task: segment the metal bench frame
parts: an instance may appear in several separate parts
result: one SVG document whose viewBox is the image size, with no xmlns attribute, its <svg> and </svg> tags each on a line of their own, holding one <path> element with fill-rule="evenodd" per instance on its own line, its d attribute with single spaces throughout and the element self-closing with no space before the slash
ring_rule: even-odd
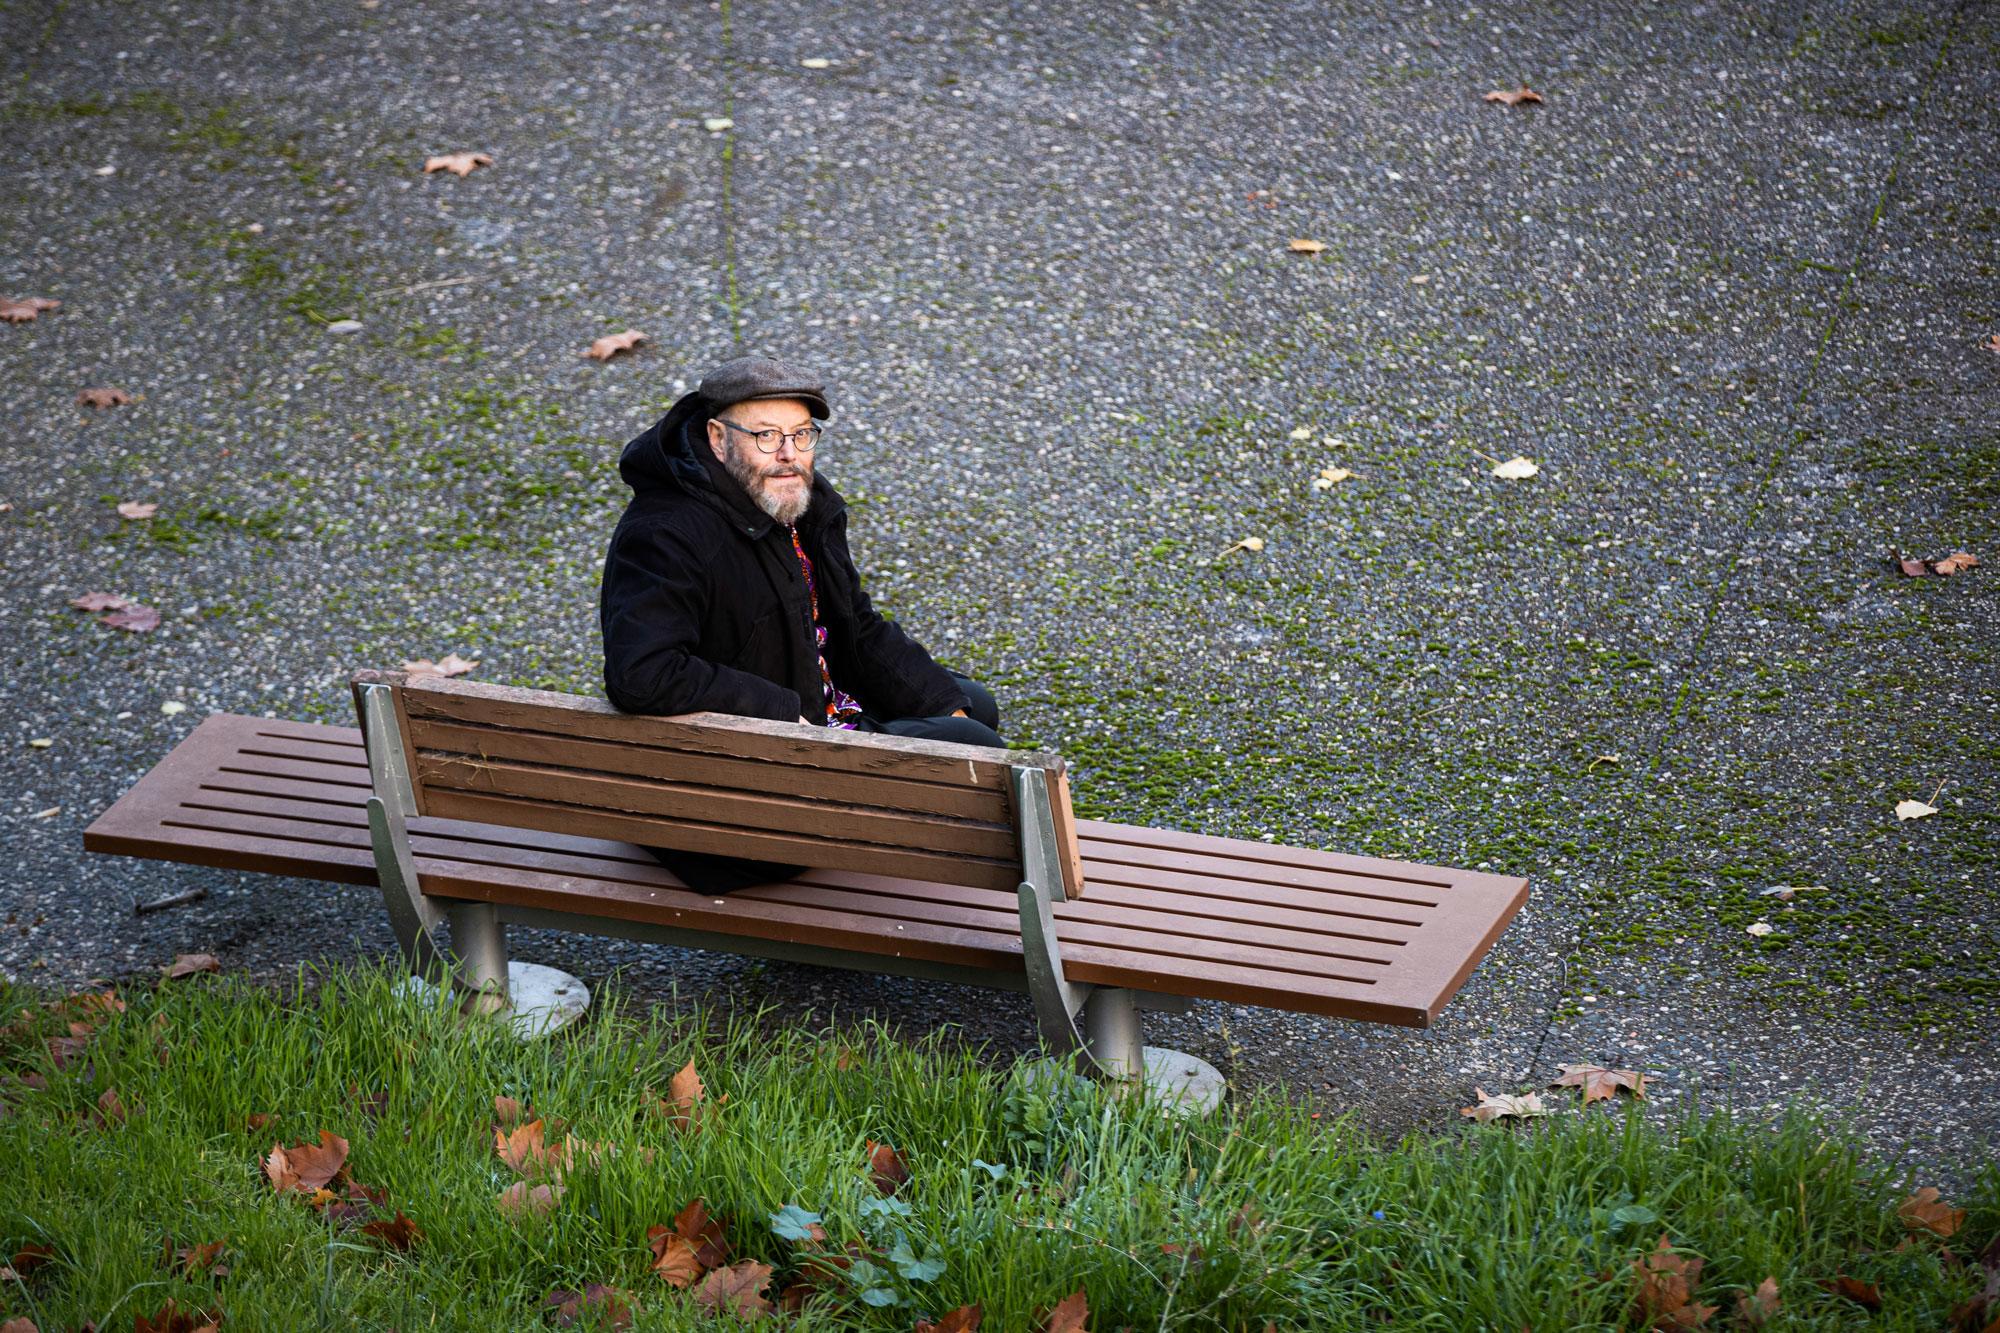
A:
<svg viewBox="0 0 2000 1333">
<path fill-rule="evenodd" d="M 1028 992 L 1042 1038 L 1052 1053 L 1095 1078 L 1142 1080 L 1149 1070 L 1139 1010 L 1185 1013 L 1192 1006 L 1189 998 L 1071 981 L 1065 975 L 1051 904 L 1063 893 L 1059 843 L 1046 775 L 1041 770 L 1018 765 L 1010 768 L 1024 878 L 1017 889 L 1024 973 L 970 968 L 935 962 L 493 903 L 431 898 L 421 890 L 407 827 L 418 812 L 408 746 L 388 684 L 362 683 L 355 687 L 373 787 L 367 808 L 372 847 L 384 903 L 402 952 L 414 974 L 451 983 L 471 1009 L 495 1013 L 509 1008 L 506 925 L 514 924 L 986 987 Z M 1209 1069 L 1190 1056 L 1156 1050 L 1152 1061 L 1157 1070 L 1171 1067 L 1179 1082 Z M 449 925 L 449 946 L 437 936 L 440 923 Z"/>
</svg>

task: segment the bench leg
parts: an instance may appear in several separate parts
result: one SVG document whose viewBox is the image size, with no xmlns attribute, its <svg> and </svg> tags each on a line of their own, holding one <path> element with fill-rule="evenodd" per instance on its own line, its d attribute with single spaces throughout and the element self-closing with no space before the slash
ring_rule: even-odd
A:
<svg viewBox="0 0 2000 1333">
<path fill-rule="evenodd" d="M 1205 1113 L 1220 1104 L 1227 1087 L 1221 1073 L 1199 1058 L 1182 1052 L 1144 1045 L 1135 994 L 1132 990 L 1100 987 L 1089 994 L 1082 1016 L 1087 1055 L 1098 1076 L 1131 1086 L 1142 1085 L 1167 1108 L 1181 1113 Z"/>
<path fill-rule="evenodd" d="M 466 992 L 464 1006 L 467 1012 L 500 1013 L 508 1008 L 508 971 L 504 927 L 499 919 L 497 908 L 487 903 L 455 901 L 448 908 L 453 950 L 460 961 L 460 972 Z"/>
</svg>

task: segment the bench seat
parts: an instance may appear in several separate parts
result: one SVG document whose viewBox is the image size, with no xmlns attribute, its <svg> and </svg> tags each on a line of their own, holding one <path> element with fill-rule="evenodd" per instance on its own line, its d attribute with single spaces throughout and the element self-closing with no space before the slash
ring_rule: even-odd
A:
<svg viewBox="0 0 2000 1333">
<path fill-rule="evenodd" d="M 1409 1026 L 1428 1026 L 1526 900 L 1527 883 L 1519 878 L 1086 820 L 1076 822 L 1087 895 L 1053 904 L 1064 967 L 1072 982 Z M 494 903 L 505 920 L 533 927 L 572 912 L 604 918 L 605 933 L 920 976 L 945 976 L 1013 989 L 1025 988 L 1018 904 L 1014 893 L 842 871 L 810 871 L 794 880 L 717 897 L 689 891 L 646 852 L 630 843 L 418 816 L 408 824 L 422 889 L 432 897 Z M 85 847 L 94 851 L 367 885 L 378 883 L 366 811 L 372 783 L 359 729 L 216 713 L 210 716 L 85 832 Z"/>
</svg>

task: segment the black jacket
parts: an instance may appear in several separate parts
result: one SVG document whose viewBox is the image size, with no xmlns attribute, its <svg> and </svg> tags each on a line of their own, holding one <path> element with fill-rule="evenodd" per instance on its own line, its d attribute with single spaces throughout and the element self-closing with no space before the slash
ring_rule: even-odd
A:
<svg viewBox="0 0 2000 1333">
<path fill-rule="evenodd" d="M 825 719 L 808 592 L 786 529 L 762 512 L 713 457 L 704 425 L 715 409 L 694 392 L 680 398 L 662 419 L 624 446 L 619 473 L 634 493 L 610 540 L 600 594 L 606 696 L 622 711 L 653 714 L 709 711 L 783 721 Z M 797 525 L 802 545 L 813 562 L 822 623 L 828 628 L 827 664 L 834 681 L 879 719 L 938 716 L 969 706 L 965 694 L 921 645 L 873 609 L 847 549 L 845 504 L 815 469 L 811 504 Z"/>
</svg>

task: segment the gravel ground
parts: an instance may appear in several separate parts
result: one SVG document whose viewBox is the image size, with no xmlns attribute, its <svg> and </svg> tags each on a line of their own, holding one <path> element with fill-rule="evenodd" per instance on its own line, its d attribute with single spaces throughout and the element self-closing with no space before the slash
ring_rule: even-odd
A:
<svg viewBox="0 0 2000 1333">
<path fill-rule="evenodd" d="M 1528 874 L 1533 902 L 1437 1026 L 1417 1033 L 1204 1003 L 1150 1035 L 1388 1130 L 1447 1127 L 1475 1085 L 1515 1091 L 1583 1059 L 1651 1069 L 1663 1109 L 1697 1095 L 1758 1113 L 1807 1094 L 1936 1178 L 1993 1152 L 2000 1021 L 1995 571 L 1909 580 L 1886 557 L 1973 551 L 2000 565 L 1999 327 L 2000 7 L 1990 3 L 1605 5 L 1133 7 L 756 3 L 680 9 L 617 3 L 126 5 L 0 0 L 1 295 L 61 298 L 61 310 L 0 331 L 0 565 L 6 717 L 0 800 L 12 850 L 0 968 L 41 985 L 120 977 L 197 948 L 261 975 L 390 947 L 372 892 L 82 855 L 80 830 L 210 709 L 345 721 L 349 670 L 460 651 L 487 680 L 595 692 L 597 563 L 622 500 L 615 451 L 709 365 L 741 347 L 824 365 L 838 413 L 823 465 L 856 503 L 857 548 L 882 600 L 940 653 L 997 686 L 1011 734 L 1070 754 L 1089 814 Z M 1004 1055 L 1032 1031 L 1022 1000 L 581 938 L 521 938 L 516 952 L 656 1000 L 878 1017 L 912 1032 L 947 1023 Z M 65 603 L 101 589 L 159 607 L 154 634 L 106 630 Z M 650 344 L 605 366 L 580 357 L 591 338 L 634 326 Z M 420 174 L 425 156 L 467 149 L 495 159 L 465 179 Z M 131 903 L 199 886 L 204 902 L 139 919 Z M 1890 810 L 1943 784 L 1938 816 L 1903 825 Z M 74 401 L 88 385 L 123 387 L 135 401 L 97 412 Z M 1527 82 L 1546 102 L 1508 109 L 1479 95 Z M 1542 470 L 1510 484 L 1485 462 L 1519 453 Z"/>
</svg>

